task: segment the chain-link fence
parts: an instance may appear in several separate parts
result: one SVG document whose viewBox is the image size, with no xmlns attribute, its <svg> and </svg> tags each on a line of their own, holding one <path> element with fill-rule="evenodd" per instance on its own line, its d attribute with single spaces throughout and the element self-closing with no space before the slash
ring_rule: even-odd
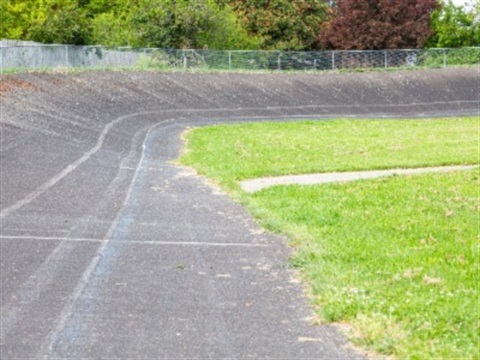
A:
<svg viewBox="0 0 480 360">
<path fill-rule="evenodd" d="M 444 67 L 458 65 L 480 64 L 480 47 L 447 49 L 378 50 L 372 51 L 319 51 L 309 52 L 249 51 L 233 50 L 229 51 L 201 50 L 114 48 L 91 46 L 41 45 L 0 43 L 0 70 L 3 72 L 34 69 L 61 69 L 80 68 L 113 69 L 117 68 L 140 69 L 155 69 L 189 71 L 204 70 L 285 71 L 294 70 L 298 71 L 347 70 L 379 68 L 417 67 Z"/>
</svg>

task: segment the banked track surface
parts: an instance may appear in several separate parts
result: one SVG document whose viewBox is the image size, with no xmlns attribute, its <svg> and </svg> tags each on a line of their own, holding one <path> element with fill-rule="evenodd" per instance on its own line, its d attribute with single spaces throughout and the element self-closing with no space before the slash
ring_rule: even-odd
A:
<svg viewBox="0 0 480 360">
<path fill-rule="evenodd" d="M 129 72 L 87 72 L 75 74 L 23 74 L 3 76 L 0 84 L 1 118 L 0 198 L 1 292 L 1 358 L 144 358 L 361 358 L 332 327 L 310 325 L 311 310 L 286 265 L 290 251 L 281 238 L 262 232 L 242 208 L 189 172 L 171 163 L 178 155 L 181 147 L 180 134 L 186 127 L 223 122 L 262 120 L 324 119 L 338 117 L 420 117 L 444 115 L 479 115 L 479 68 L 352 74 L 201 74 Z"/>
</svg>

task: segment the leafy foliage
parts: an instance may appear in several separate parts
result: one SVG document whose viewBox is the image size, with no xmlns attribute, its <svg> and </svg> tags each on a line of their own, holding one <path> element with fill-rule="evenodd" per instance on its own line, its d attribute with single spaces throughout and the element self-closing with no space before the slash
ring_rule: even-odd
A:
<svg viewBox="0 0 480 360">
<path fill-rule="evenodd" d="M 321 49 L 359 49 L 414 48 L 422 47 L 432 34 L 427 46 L 438 47 L 477 46 L 480 42 L 480 0 L 473 0 L 477 7 L 468 11 L 454 5 L 449 0 L 440 8 L 436 0 L 337 0 L 332 8 L 327 0 L 1 0 L 0 5 L 0 38 L 30 40 L 46 43 L 171 48 L 246 49 L 306 50 Z"/>
<path fill-rule="evenodd" d="M 54 3 L 46 9 L 45 18 L 33 24 L 28 31 L 28 35 L 31 40 L 49 43 L 64 43 L 78 45 L 86 45 L 88 37 L 88 23 L 84 14 L 85 10 L 80 8 L 74 1 L 65 2 L 60 6 Z"/>
<path fill-rule="evenodd" d="M 237 22 L 234 14 L 229 6 L 220 6 L 213 0 L 194 1 L 184 0 L 165 0 L 161 2 L 154 0 L 142 1 L 130 18 L 130 26 L 136 30 L 134 45 L 151 47 L 182 48 L 228 48 L 246 46 L 250 45 L 246 34 Z"/>
<path fill-rule="evenodd" d="M 240 24 L 230 5 L 210 0 L 49 0 L 38 1 L 32 0 L 8 0 L 0 4 L 1 18 L 0 38 L 31 40 L 48 43 L 87 44 L 100 44 L 110 46 L 126 46 L 176 48 L 202 48 L 206 47 L 215 49 L 246 48 L 258 48 L 258 42 L 255 37 L 250 37 Z"/>
<path fill-rule="evenodd" d="M 448 48 L 472 46 L 476 46 L 480 45 L 480 1 L 476 0 L 476 4 L 473 8 L 465 10 L 465 8 L 454 5 L 451 0 L 443 3 L 441 8 L 433 13 L 432 20 L 432 29 L 435 33 L 430 39 L 427 45 L 431 47 L 439 47 Z"/>
<path fill-rule="evenodd" d="M 222 0 L 226 3 L 230 3 L 243 25 L 251 36 L 260 38 L 262 49 L 269 49 L 292 50 L 301 50 L 310 49 L 314 46 L 316 37 L 320 29 L 321 24 L 325 20 L 328 7 L 327 3 L 322 0 L 264 0 L 260 1 L 246 0 Z"/>
<path fill-rule="evenodd" d="M 10 0 L 1 5 L 2 14 L 1 17 L 2 26 L 0 29 L 0 37 L 31 40 L 50 43 L 68 43 L 78 45 L 86 44 L 88 33 L 88 21 L 86 15 L 85 8 L 80 7 L 79 1 L 71 0 L 46 0 L 42 1 L 28 0 Z"/>
<path fill-rule="evenodd" d="M 432 12 L 438 8 L 437 0 L 338 0 L 336 6 L 332 8 L 330 20 L 323 25 L 318 41 L 321 47 L 337 49 L 383 49 L 406 48 L 422 48 L 432 33 L 429 25 Z"/>
</svg>

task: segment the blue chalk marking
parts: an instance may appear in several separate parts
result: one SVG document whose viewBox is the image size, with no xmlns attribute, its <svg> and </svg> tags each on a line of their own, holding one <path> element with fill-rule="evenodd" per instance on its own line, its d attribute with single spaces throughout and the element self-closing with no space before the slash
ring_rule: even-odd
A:
<svg viewBox="0 0 480 360">
<path fill-rule="evenodd" d="M 83 341 L 89 333 L 89 325 L 96 313 L 96 300 L 100 298 L 109 279 L 115 271 L 117 262 L 131 238 L 131 229 L 140 211 L 140 196 L 144 191 L 146 184 L 147 164 L 151 156 L 151 146 L 161 131 L 159 123 L 149 128 L 142 146 L 142 154 L 125 199 L 124 204 L 107 235 L 107 239 L 98 255 L 98 260 L 93 269 L 86 276 L 86 282 L 80 294 L 74 301 L 70 316 L 65 322 L 61 330 L 57 334 L 51 345 L 51 355 L 55 355 L 55 348 L 69 348 L 71 356 L 76 357 L 83 356 L 75 352 L 82 348 Z"/>
</svg>

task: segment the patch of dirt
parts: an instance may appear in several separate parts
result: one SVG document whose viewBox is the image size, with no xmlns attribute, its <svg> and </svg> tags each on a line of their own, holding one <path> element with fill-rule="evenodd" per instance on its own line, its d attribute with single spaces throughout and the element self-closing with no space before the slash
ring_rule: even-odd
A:
<svg viewBox="0 0 480 360">
<path fill-rule="evenodd" d="M 16 89 L 19 89 L 33 91 L 39 91 L 39 88 L 33 84 L 23 80 L 14 77 L 8 76 L 0 76 L 0 97 L 5 96 L 6 93 Z"/>
<path fill-rule="evenodd" d="M 66 84 L 66 81 L 64 77 L 65 72 L 64 72 L 60 70 L 55 70 L 57 71 L 53 71 L 50 73 L 33 73 L 33 74 L 41 79 L 50 83 L 57 86 Z"/>
</svg>

